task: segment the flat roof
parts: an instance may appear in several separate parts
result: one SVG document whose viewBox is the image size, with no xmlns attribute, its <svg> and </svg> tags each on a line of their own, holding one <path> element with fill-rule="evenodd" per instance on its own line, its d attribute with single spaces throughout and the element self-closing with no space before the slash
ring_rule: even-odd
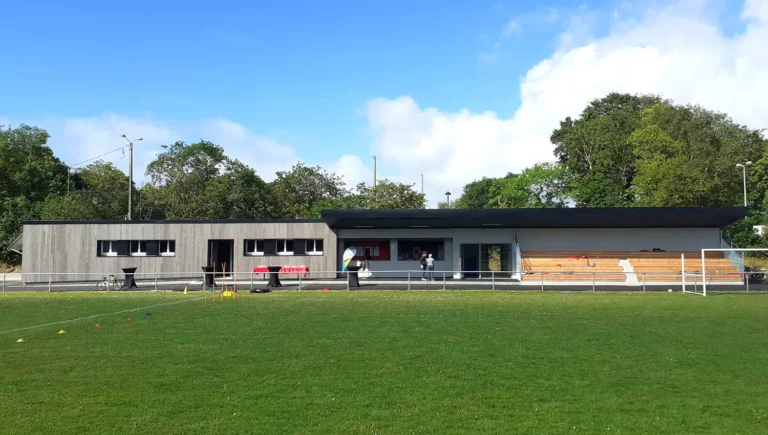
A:
<svg viewBox="0 0 768 435">
<path fill-rule="evenodd" d="M 747 216 L 747 209 L 742 207 L 724 208 L 572 208 L 478 209 L 463 210 L 449 209 L 388 210 L 322 210 L 322 219 L 230 219 L 208 220 L 129 220 L 53 221 L 26 221 L 24 225 L 89 225 L 206 224 L 301 223 L 325 223 L 332 229 L 376 228 L 389 229 L 425 228 L 635 228 L 722 228 Z"/>
<path fill-rule="evenodd" d="M 205 220 L 136 220 L 65 220 L 25 221 L 23 225 L 71 225 L 96 224 L 119 225 L 148 224 L 242 224 L 265 223 L 324 223 L 324 219 L 227 219 Z"/>
<path fill-rule="evenodd" d="M 722 228 L 747 216 L 747 208 L 740 207 L 726 208 L 570 208 L 476 209 L 465 210 L 449 209 L 407 210 L 323 210 L 322 217 L 329 227 L 336 229 L 375 228 L 390 229 L 417 228 L 595 228 Z"/>
</svg>

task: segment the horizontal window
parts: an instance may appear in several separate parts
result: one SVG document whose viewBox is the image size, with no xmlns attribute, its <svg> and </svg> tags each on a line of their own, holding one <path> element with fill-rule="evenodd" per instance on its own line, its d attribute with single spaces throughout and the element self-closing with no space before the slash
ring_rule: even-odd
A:
<svg viewBox="0 0 768 435">
<path fill-rule="evenodd" d="M 150 257 L 163 256 L 175 256 L 175 241 L 169 240 L 160 241 L 156 240 L 114 240 L 110 241 L 97 241 L 97 256 L 107 257 L 120 256 Z"/>
<path fill-rule="evenodd" d="M 244 252 L 246 256 L 261 256 L 265 255 L 265 240 L 245 240 Z"/>
<path fill-rule="evenodd" d="M 366 259 L 370 261 L 390 261 L 390 240 L 370 241 L 355 241 L 347 240 L 344 244 L 344 248 L 354 247 L 356 251 L 356 255 L 353 259 L 359 261 Z"/>
<path fill-rule="evenodd" d="M 444 241 L 435 239 L 431 240 L 402 240 L 402 239 L 398 241 L 398 260 L 403 261 L 416 261 L 420 260 L 422 253 L 431 254 L 435 261 L 444 260 Z"/>
</svg>

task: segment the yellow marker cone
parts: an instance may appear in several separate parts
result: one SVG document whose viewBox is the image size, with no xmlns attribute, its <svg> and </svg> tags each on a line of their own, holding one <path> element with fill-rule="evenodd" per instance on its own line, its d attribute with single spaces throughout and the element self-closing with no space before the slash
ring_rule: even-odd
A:
<svg viewBox="0 0 768 435">
<path fill-rule="evenodd" d="M 65 330 L 61 330 L 57 333 L 60 334 L 65 334 Z"/>
<path fill-rule="evenodd" d="M 22 338 L 20 338 L 15 342 L 19 343 L 23 343 L 26 341 Z"/>
<path fill-rule="evenodd" d="M 185 295 L 188 294 L 188 289 L 185 285 L 184 293 Z"/>
</svg>

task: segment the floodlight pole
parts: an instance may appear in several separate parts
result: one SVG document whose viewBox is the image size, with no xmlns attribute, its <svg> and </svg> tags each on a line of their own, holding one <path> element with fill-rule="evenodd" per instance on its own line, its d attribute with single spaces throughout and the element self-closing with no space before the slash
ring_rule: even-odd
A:
<svg viewBox="0 0 768 435">
<path fill-rule="evenodd" d="M 129 144 L 129 183 L 128 187 L 129 191 L 128 200 L 128 207 L 127 220 L 132 220 L 132 215 L 133 177 L 133 141 L 130 140 L 129 140 L 125 134 L 121 135 Z M 136 141 L 142 141 L 144 138 L 138 138 L 133 140 Z"/>
<path fill-rule="evenodd" d="M 744 207 L 747 207 L 747 199 L 746 178 L 746 167 L 753 164 L 752 163 L 751 161 L 748 161 L 744 164 L 740 164 L 740 163 L 736 165 L 737 168 L 741 168 L 743 173 L 743 189 L 744 203 Z"/>
</svg>

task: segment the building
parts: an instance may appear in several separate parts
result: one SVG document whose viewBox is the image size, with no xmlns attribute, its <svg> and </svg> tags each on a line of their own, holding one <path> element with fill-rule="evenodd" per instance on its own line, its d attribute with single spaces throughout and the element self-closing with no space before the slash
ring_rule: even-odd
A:
<svg viewBox="0 0 768 435">
<path fill-rule="evenodd" d="M 690 252 L 722 247 L 721 229 L 746 216 L 746 208 L 564 208 L 556 209 L 409 210 L 326 210 L 318 220 L 142 221 L 34 221 L 25 223 L 22 236 L 12 248 L 23 253 L 22 269 L 27 282 L 48 280 L 45 274 L 59 274 L 57 280 L 86 281 L 130 267 L 137 267 L 140 274 L 160 274 L 164 277 L 187 277 L 201 272 L 203 266 L 212 266 L 230 272 L 248 272 L 259 266 L 307 266 L 313 278 L 336 278 L 340 272 L 343 250 L 354 245 L 360 256 L 369 255 L 373 270 L 392 271 L 388 276 L 403 276 L 409 271 L 419 270 L 418 259 L 422 249 L 432 253 L 436 260 L 436 270 L 447 271 L 455 279 L 479 277 L 492 267 L 497 273 L 521 280 L 523 252 L 673 251 Z"/>
</svg>

